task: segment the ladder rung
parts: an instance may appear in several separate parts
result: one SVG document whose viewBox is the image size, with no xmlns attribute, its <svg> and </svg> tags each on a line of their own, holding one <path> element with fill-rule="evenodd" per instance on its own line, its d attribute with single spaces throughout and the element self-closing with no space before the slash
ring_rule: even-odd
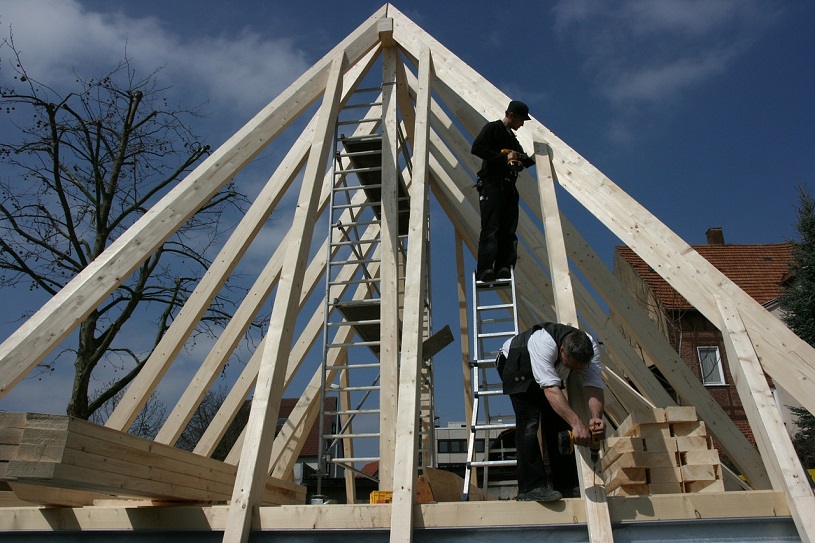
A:
<svg viewBox="0 0 815 543">
<path fill-rule="evenodd" d="M 511 337 L 515 335 L 515 331 L 506 331 L 502 332 L 481 333 L 477 334 L 477 339 L 488 338 Z"/>
<path fill-rule="evenodd" d="M 377 433 L 364 433 L 342 434 L 324 434 L 323 437 L 325 439 L 337 439 L 360 438 L 375 438 L 380 437 L 380 433 L 376 432 Z"/>
<path fill-rule="evenodd" d="M 510 303 L 511 304 L 497 304 L 491 305 L 475 306 L 478 311 L 492 310 L 497 309 L 501 309 L 514 308 L 514 305 Z"/>
<path fill-rule="evenodd" d="M 333 343 L 326 344 L 328 348 L 350 347 L 355 346 L 379 346 L 381 341 L 361 341 L 359 342 Z"/>
<path fill-rule="evenodd" d="M 349 158 L 361 156 L 381 155 L 382 153 L 381 149 L 374 149 L 376 150 L 356 151 L 351 152 L 347 151 L 341 151 L 336 154 L 337 157 L 345 158 Z"/>
<path fill-rule="evenodd" d="M 382 118 L 369 118 L 367 119 L 362 119 L 345 121 L 341 121 L 336 124 L 339 125 L 351 125 L 367 123 L 376 122 L 382 122 Z"/>
<path fill-rule="evenodd" d="M 496 317 L 488 318 L 482 317 L 480 320 L 480 324 L 482 325 L 482 329 L 484 324 L 493 324 L 508 323 L 510 322 L 514 324 L 514 317 Z"/>
<path fill-rule="evenodd" d="M 517 465 L 517 460 L 495 460 L 493 461 L 476 461 L 468 462 L 467 465 L 469 467 L 475 467 L 498 466 L 513 466 Z"/>
<path fill-rule="evenodd" d="M 349 464 L 357 462 L 364 462 L 368 463 L 370 462 L 379 461 L 380 457 L 353 457 L 349 458 L 335 458 L 326 460 L 330 463 L 337 464 Z"/>
<path fill-rule="evenodd" d="M 500 396 L 505 394 L 501 388 L 497 388 L 495 389 L 489 389 L 479 390 L 473 393 L 479 397 L 483 397 Z"/>
<path fill-rule="evenodd" d="M 380 368 L 380 363 L 363 363 L 361 364 L 356 364 L 334 365 L 330 366 L 330 370 L 341 370 L 364 369 Z"/>
<path fill-rule="evenodd" d="M 342 109 L 343 111 L 348 109 L 369 108 L 375 106 L 380 106 L 383 104 L 380 102 L 374 102 L 372 103 L 349 104 L 344 105 Z"/>
<path fill-rule="evenodd" d="M 478 431 L 487 430 L 497 430 L 514 429 L 517 425 L 514 423 L 496 423 L 494 424 L 479 424 L 472 426 L 471 430 L 474 432 Z"/>
<path fill-rule="evenodd" d="M 354 168 L 338 170 L 335 170 L 334 174 L 341 175 L 351 173 L 363 173 L 381 171 L 383 167 L 379 166 L 371 166 L 373 167 Z M 382 185 L 378 184 L 373 184 L 371 185 L 365 185 L 365 188 L 373 187 Z"/>
<path fill-rule="evenodd" d="M 350 410 L 330 411 L 326 411 L 325 414 L 328 415 L 339 415 L 362 414 L 376 414 L 380 413 L 380 409 L 348 409 Z M 342 435 L 347 435 L 346 433 Z"/>
<path fill-rule="evenodd" d="M 331 388 L 332 392 L 337 392 L 358 391 L 372 391 L 379 390 L 381 387 L 374 385 L 368 386 L 355 386 L 343 387 Z"/>
</svg>

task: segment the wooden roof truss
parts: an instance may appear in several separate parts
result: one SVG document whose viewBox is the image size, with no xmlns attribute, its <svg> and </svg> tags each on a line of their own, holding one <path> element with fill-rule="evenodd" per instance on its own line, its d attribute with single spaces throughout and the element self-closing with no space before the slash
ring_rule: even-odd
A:
<svg viewBox="0 0 815 543">
<path fill-rule="evenodd" d="M 132 500 L 140 496 L 155 500 L 223 499 L 224 485 L 230 485 L 229 505 L 206 508 L 210 525 L 224 530 L 224 541 L 247 541 L 249 528 L 275 526 L 389 527 L 391 541 L 410 541 L 417 526 L 478 524 L 478 517 L 495 526 L 503 522 L 528 523 L 529 504 L 500 504 L 486 509 L 477 502 L 414 507 L 428 264 L 426 243 L 408 243 L 403 308 L 400 315 L 396 279 L 397 124 L 403 128 L 412 153 L 412 172 L 406 172 L 411 207 L 407 229 L 408 240 L 424 240 L 427 237 L 428 197 L 431 192 L 455 228 L 457 270 L 461 308 L 466 307 L 463 245 L 474 255 L 479 231 L 477 195 L 471 189 L 478 160 L 469 153 L 471 139 L 485 122 L 501 114 L 510 98 L 389 4 L 382 7 L 277 97 L 154 206 L 145 216 L 0 346 L 0 389 L 4 394 L 29 373 L 77 324 L 150 254 L 258 154 L 298 120 L 317 107 L 102 430 L 29 416 L 7 415 L 6 439 L 17 450 L 44 423 L 51 439 L 47 446 L 73 450 L 93 437 L 100 443 L 122 434 L 119 447 L 145 447 L 123 434 L 161 381 L 215 294 L 229 276 L 285 194 L 297 194 L 297 206 L 288 232 L 252 286 L 246 298 L 195 374 L 158 435 L 153 447 L 179 462 L 173 445 L 267 297 L 276 289 L 268 333 L 230 391 L 222 408 L 195 449 L 192 462 L 200 478 L 210 455 L 240 407 L 251 393 L 253 402 L 247 427 L 218 475 L 218 491 L 208 495 L 206 488 L 184 493 L 121 482 L 122 474 L 95 485 L 68 475 L 56 455 L 51 466 L 65 476 L 41 477 L 5 458 L 5 476 L 21 494 L 43 498 L 36 485 L 58 486 L 65 506 L 114 494 L 117 487 Z M 786 507 L 804 541 L 815 539 L 815 500 L 776 409 L 763 374 L 764 371 L 812 412 L 815 412 L 815 352 L 601 172 L 536 119 L 531 119 L 517 135 L 526 150 L 535 150 L 536 177 L 523 171 L 517 187 L 531 215 L 522 207 L 518 235 L 522 240 L 516 275 L 522 328 L 546 318 L 583 326 L 601 338 L 605 346 L 608 417 L 619 423 L 627 413 L 644 406 L 667 406 L 673 401 L 602 307 L 603 304 L 625 322 L 637 342 L 687 405 L 694 405 L 717 441 L 755 490 L 715 501 L 699 497 L 692 516 L 784 513 Z M 381 241 L 379 255 L 383 305 L 380 352 L 384 398 L 381 403 L 391 433 L 380 438 L 380 488 L 394 490 L 392 506 L 346 506 L 355 514 L 331 512 L 331 506 L 293 506 L 292 514 L 280 516 L 258 507 L 271 502 L 290 503 L 299 491 L 288 482 L 306 429 L 315 421 L 320 387 L 319 371 L 310 378 L 286 426 L 273 438 L 281 398 L 322 331 L 322 305 L 302 327 L 294 327 L 327 267 L 325 247 L 312 251 L 310 240 L 327 205 L 331 152 L 338 111 L 377 61 L 382 61 L 383 154 Z M 755 451 L 557 206 L 556 187 L 566 192 L 632 249 L 724 333 L 731 370 L 758 444 Z M 585 522 L 591 541 L 613 541 L 612 522 L 641 516 L 606 495 L 585 460 L 586 451 L 580 451 L 583 500 L 570 501 L 560 515 L 534 508 L 534 516 L 540 523 Z M 34 509 L 17 512 L 17 525 L 37 528 L 44 519 Z M 466 309 L 461 311 L 462 362 L 469 360 Z M 656 518 L 671 508 L 669 498 L 652 498 Z M 82 526 L 93 526 L 97 513 L 91 508 L 79 522 Z M 570 397 L 578 398 L 582 387 L 570 387 Z"/>
</svg>

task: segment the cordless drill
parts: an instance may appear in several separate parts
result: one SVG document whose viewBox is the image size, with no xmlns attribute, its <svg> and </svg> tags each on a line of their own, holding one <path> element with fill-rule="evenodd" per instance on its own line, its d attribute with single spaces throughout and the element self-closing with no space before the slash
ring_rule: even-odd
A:
<svg viewBox="0 0 815 543">
<path fill-rule="evenodd" d="M 572 432 L 569 430 L 558 432 L 558 449 L 561 455 L 568 455 L 574 453 L 574 440 Z M 595 465 L 599 458 L 599 452 L 601 445 L 601 440 L 594 437 L 593 436 L 590 447 L 591 460 Z"/>
<path fill-rule="evenodd" d="M 507 163 L 511 171 L 518 172 L 524 169 L 522 161 L 523 159 L 527 158 L 525 154 L 511 149 L 502 149 L 501 154 L 507 156 Z M 517 158 L 513 159 L 509 159 L 509 154 L 514 152 Z"/>
</svg>

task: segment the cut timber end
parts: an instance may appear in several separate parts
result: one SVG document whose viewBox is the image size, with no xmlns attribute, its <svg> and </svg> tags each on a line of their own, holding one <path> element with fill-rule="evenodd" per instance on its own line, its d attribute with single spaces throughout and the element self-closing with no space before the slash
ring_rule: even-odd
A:
<svg viewBox="0 0 815 543">
<path fill-rule="evenodd" d="M 609 496 L 622 496 L 724 491 L 720 461 L 717 450 L 713 449 L 711 438 L 706 434 L 704 422 L 696 420 L 695 408 L 679 407 L 639 411 L 633 414 L 620 425 L 620 436 L 608 438 L 605 444 L 606 448 L 600 463 Z"/>
</svg>

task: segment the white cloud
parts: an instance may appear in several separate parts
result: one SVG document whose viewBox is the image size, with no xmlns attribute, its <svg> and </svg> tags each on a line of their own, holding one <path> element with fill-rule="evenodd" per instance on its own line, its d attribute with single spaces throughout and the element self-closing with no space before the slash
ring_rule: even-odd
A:
<svg viewBox="0 0 815 543">
<path fill-rule="evenodd" d="M 615 104 L 622 105 L 663 104 L 690 88 L 703 83 L 727 69 L 729 63 L 746 50 L 776 18 L 779 13 L 754 0 L 627 0 L 612 2 L 593 0 L 562 0 L 554 6 L 555 27 L 561 39 L 572 42 L 583 56 L 585 68 L 595 77 L 599 91 Z"/>
<path fill-rule="evenodd" d="M 234 35 L 210 36 L 180 36 L 153 17 L 133 18 L 116 12 L 98 13 L 87 11 L 75 0 L 11 0 L 4 3 L 0 21 L 0 29 L 4 38 L 12 28 L 16 46 L 21 52 L 25 67 L 33 77 L 50 85 L 72 80 L 74 69 L 86 76 L 99 75 L 112 68 L 127 54 L 142 77 L 149 75 L 157 67 L 166 66 L 159 76 L 164 84 L 172 85 L 175 92 L 184 96 L 183 105 L 190 107 L 209 100 L 208 111 L 247 120 L 310 66 L 304 53 L 296 49 L 289 39 L 272 39 L 247 30 Z"/>
</svg>

